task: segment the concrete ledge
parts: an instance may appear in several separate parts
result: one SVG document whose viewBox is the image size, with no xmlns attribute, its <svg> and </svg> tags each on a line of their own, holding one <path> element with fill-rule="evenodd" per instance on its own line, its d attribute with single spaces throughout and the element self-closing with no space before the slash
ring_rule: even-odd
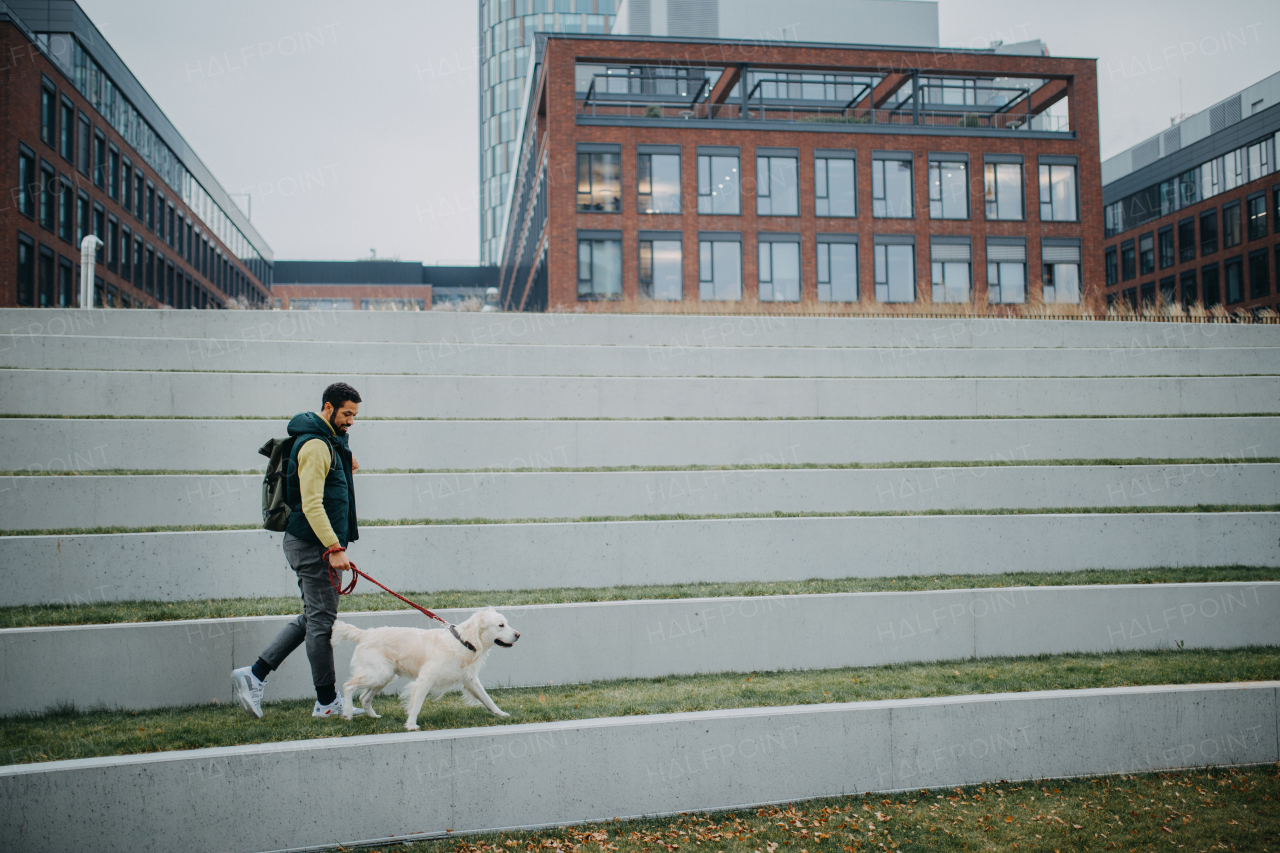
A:
<svg viewBox="0 0 1280 853">
<path fill-rule="evenodd" d="M 356 342 L 335 346 L 329 341 L 230 341 L 172 338 L 0 335 L 0 368 L 75 369 L 97 364 L 116 370 L 152 370 L 161 365 L 173 370 L 258 372 L 269 364 L 276 373 L 327 373 L 528 376 L 914 377 L 1032 376 L 1037 377 L 1280 374 L 1280 347 L 1042 348 L 839 347 L 719 346 L 631 346 Z"/>
<path fill-rule="evenodd" d="M 343 738 L 70 761 L 0 768 L 0 793 L 11 806 L 0 813 L 0 834 L 25 851 L 263 851 L 547 825 L 797 800 L 866 791 L 951 786 L 981 782 L 1169 769 L 1188 766 L 1261 763 L 1277 761 L 1277 682 L 1057 691 L 689 713 Z M 357 809 L 319 809 L 299 785 L 306 779 L 324 779 L 329 790 L 366 792 Z"/>
<path fill-rule="evenodd" d="M 370 519 L 517 519 L 688 514 L 725 515 L 770 512 L 877 512 L 1233 505 L 1244 506 L 1280 503 L 1280 464 L 1224 464 L 1215 462 L 1197 465 L 940 467 L 936 468 L 733 470 L 641 472 L 476 472 L 461 474 L 358 474 L 357 493 L 360 515 Z M 261 475 L 83 475 L 65 476 L 0 477 L 0 530 L 66 529 L 106 527 L 251 525 L 261 522 Z"/>
<path fill-rule="evenodd" d="M 488 686 L 533 686 L 700 673 L 822 669 L 969 658 L 1173 648 L 1226 648 L 1280 645 L 1280 583 L 1210 583 L 1202 584 L 1005 588 L 943 591 L 660 600 L 503 607 L 502 612 L 523 635 L 514 650 L 495 650 L 487 661 L 483 679 Z M 230 669 L 252 662 L 291 617 L 251 618 L 0 630 L 0 682 L 25 687 L 0 693 L 0 714 L 38 712 L 60 701 L 138 709 L 231 701 Z M 270 678 L 267 700 L 309 698 L 314 695 L 306 656 L 300 649 Z M 361 627 L 395 626 L 430 627 L 424 617 L 410 610 L 343 614 L 343 619 Z M 336 650 L 339 685 L 346 679 L 353 645 Z M 438 611 L 450 621 L 460 622 L 474 611 Z M 32 670 L 46 673 L 40 680 L 26 677 Z"/>
<path fill-rule="evenodd" d="M 350 553 L 360 567 L 395 590 L 418 591 L 460 588 L 494 590 L 561 587 L 937 574 L 985 574 L 1158 567 L 1280 566 L 1280 513 L 1225 512 L 845 517 L 572 523 L 439 525 L 366 528 Z M 212 598 L 297 595 L 296 578 L 283 561 L 280 534 L 250 530 L 70 536 L 0 536 L 0 583 L 8 605 L 151 599 L 169 601 Z"/>
<path fill-rule="evenodd" d="M 812 379 L 529 377 L 344 375 L 366 398 L 361 413 L 370 417 L 421 418 L 534 418 L 953 417 L 996 416 L 1257 414 L 1280 399 L 1280 377 L 1202 377 L 1046 379 Z M 315 406 L 315 395 L 338 376 L 301 374 L 0 370 L 0 387 L 9 415 L 125 415 L 149 417 L 287 417 Z"/>
<path fill-rule="evenodd" d="M 1280 329 L 1273 325 L 1256 325 L 1028 320 L 989 317 L 969 319 L 672 315 L 546 314 L 478 314 L 335 311 L 160 311 L 136 313 L 116 310 L 0 309 L 0 333 L 28 337 L 74 335 L 189 338 L 244 342 L 284 340 L 426 342 L 466 345 L 495 344 L 678 346 L 711 346 L 1065 348 L 1093 347 L 1136 350 L 1172 347 L 1280 346 Z"/>
<path fill-rule="evenodd" d="M 1082 459 L 1098 458 L 1167 459 L 1214 457 L 1241 460 L 1280 456 L 1280 419 L 1263 417 L 1173 418 L 1098 418 L 1084 423 L 1075 419 L 636 421 L 358 421 L 351 438 L 364 468 L 479 469 L 764 464 L 793 464 Z M 49 419 L 1 418 L 0 423 L 0 471 L 189 470 L 261 470 L 266 462 L 255 451 L 268 437 L 285 435 L 285 421 L 154 419 Z"/>
</svg>

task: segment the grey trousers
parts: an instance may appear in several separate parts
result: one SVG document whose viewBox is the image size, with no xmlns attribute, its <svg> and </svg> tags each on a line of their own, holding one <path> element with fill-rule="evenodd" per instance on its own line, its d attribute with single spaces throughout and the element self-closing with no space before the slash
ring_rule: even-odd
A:
<svg viewBox="0 0 1280 853">
<path fill-rule="evenodd" d="M 335 685 L 336 679 L 330 641 L 332 626 L 337 617 L 339 595 L 330 582 L 327 567 L 321 558 L 325 549 L 317 544 L 311 544 L 286 532 L 283 544 L 285 556 L 290 566 L 296 573 L 303 603 L 303 613 L 285 626 L 261 657 L 273 670 L 279 667 L 288 655 L 305 641 L 307 656 L 311 665 L 313 684 L 317 689 Z"/>
</svg>

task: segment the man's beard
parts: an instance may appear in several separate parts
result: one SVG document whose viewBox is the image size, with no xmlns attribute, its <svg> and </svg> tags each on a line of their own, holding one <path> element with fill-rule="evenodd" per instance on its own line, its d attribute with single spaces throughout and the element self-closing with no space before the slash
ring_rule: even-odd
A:
<svg viewBox="0 0 1280 853">
<path fill-rule="evenodd" d="M 338 435 L 345 435 L 349 427 L 347 426 L 339 426 L 336 422 L 336 413 L 335 416 L 329 418 L 328 421 L 330 425 Z"/>
</svg>

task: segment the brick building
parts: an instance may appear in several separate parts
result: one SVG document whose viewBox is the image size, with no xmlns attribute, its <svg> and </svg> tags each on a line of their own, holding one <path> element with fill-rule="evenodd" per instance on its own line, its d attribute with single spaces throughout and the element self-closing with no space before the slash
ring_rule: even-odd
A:
<svg viewBox="0 0 1280 853">
<path fill-rule="evenodd" d="M 355 261 L 278 261 L 274 263 L 273 307 L 287 309 L 421 311 L 443 302 L 460 302 L 469 298 L 483 302 L 486 288 L 496 284 L 496 268 L 491 266 L 443 266 L 401 261 L 371 259 Z"/>
<path fill-rule="evenodd" d="M 1280 139 L 1280 72 L 1184 120 L 1108 160 L 1102 166 L 1105 235 L 1104 258 L 1107 304 L 1123 301 L 1134 308 L 1162 303 L 1249 310 L 1280 307 L 1273 281 L 1280 278 L 1280 178 L 1275 160 Z"/>
<path fill-rule="evenodd" d="M 633 300 L 684 301 L 694 308 L 723 300 L 871 306 L 876 302 L 1003 304 L 1100 299 L 1103 280 L 1095 61 L 1049 57 L 1039 42 L 984 51 L 675 38 L 539 34 L 526 84 L 517 173 L 509 191 L 500 276 L 504 307 L 531 310 L 586 304 L 606 311 Z"/>
<path fill-rule="evenodd" d="M 94 281 L 95 304 L 111 307 L 223 307 L 234 300 L 260 306 L 268 303 L 272 278 L 272 251 L 74 0 L 12 0 L 0 6 L 1 110 L 6 126 L 0 146 L 8 187 L 0 229 L 0 306 L 71 306 L 79 304 L 80 244 L 88 233 L 101 238 Z"/>
</svg>

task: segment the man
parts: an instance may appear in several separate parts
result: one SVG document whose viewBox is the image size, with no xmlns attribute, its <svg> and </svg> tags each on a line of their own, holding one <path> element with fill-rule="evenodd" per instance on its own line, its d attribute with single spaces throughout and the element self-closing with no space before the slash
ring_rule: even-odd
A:
<svg viewBox="0 0 1280 853">
<path fill-rule="evenodd" d="M 347 383 L 337 382 L 324 389 L 321 412 L 300 412 L 288 424 L 288 433 L 296 438 L 289 460 L 286 499 L 290 510 L 283 542 L 285 557 L 298 578 L 303 604 L 303 614 L 286 626 L 253 665 L 232 671 L 234 692 L 242 707 L 254 717 L 262 718 L 261 702 L 267 675 L 304 641 L 317 697 L 312 717 L 338 717 L 343 713 L 342 698 L 338 695 L 330 638 L 339 603 L 338 593 L 331 582 L 324 557 L 340 574 L 351 567 L 344 548 L 358 537 L 353 475 L 359 466 L 349 450 L 347 432 L 358 413 L 361 396 Z"/>
</svg>

